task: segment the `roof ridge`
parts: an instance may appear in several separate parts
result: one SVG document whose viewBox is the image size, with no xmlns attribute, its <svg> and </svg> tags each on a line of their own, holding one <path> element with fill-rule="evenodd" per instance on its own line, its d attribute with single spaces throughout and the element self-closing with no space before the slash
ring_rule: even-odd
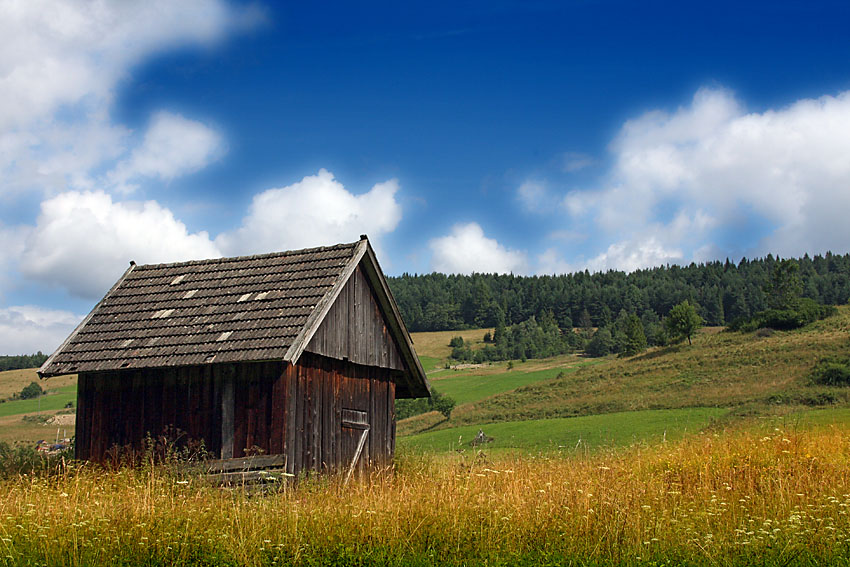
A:
<svg viewBox="0 0 850 567">
<path fill-rule="evenodd" d="M 313 253 L 331 250 L 340 250 L 348 248 L 352 249 L 361 241 L 356 241 L 349 243 L 341 243 L 333 245 L 290 250 L 268 253 L 251 255 L 213 258 L 197 260 L 151 264 L 134 264 L 136 270 L 169 268 L 178 267 L 240 261 L 244 261 Z"/>
</svg>

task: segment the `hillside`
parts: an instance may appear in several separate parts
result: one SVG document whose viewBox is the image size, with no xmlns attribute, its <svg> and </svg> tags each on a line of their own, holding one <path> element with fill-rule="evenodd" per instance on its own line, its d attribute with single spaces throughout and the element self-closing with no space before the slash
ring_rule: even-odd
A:
<svg viewBox="0 0 850 567">
<path fill-rule="evenodd" d="M 482 427 L 497 440 L 496 446 L 525 448 L 574 446 L 579 438 L 599 446 L 609 442 L 621 444 L 676 435 L 684 430 L 693 431 L 715 424 L 749 417 L 795 415 L 814 409 L 822 409 L 820 421 L 828 421 L 830 412 L 844 419 L 834 408 L 850 407 L 850 393 L 847 388 L 809 385 L 807 375 L 819 357 L 850 354 L 850 307 L 844 305 L 835 316 L 797 331 L 743 334 L 722 332 L 719 328 L 703 328 L 692 344 L 652 349 L 637 357 L 593 359 L 570 354 L 542 360 L 514 361 L 512 370 L 506 362 L 455 369 L 445 369 L 452 336 L 462 336 L 466 342 L 479 346 L 487 329 L 412 334 L 415 346 L 434 388 L 458 401 L 449 421 L 434 412 L 398 422 L 399 448 L 414 447 L 447 450 L 460 438 L 468 440 Z M 49 435 L 44 425 L 23 416 L 38 414 L 39 405 L 36 400 L 0 402 L 0 441 L 33 441 Z M 41 399 L 40 410 L 43 417 L 55 414 L 74 398 L 75 375 L 39 382 L 50 393 Z M 7 399 L 37 378 L 33 369 L 0 372 L 0 399 Z"/>
<path fill-rule="evenodd" d="M 690 347 L 686 344 L 654 349 L 633 358 L 586 359 L 573 355 L 517 364 L 509 371 L 505 363 L 470 369 L 432 371 L 429 375 L 433 388 L 458 400 L 458 405 L 447 422 L 437 413 L 421 415 L 398 422 L 399 436 L 414 436 L 399 442 L 403 445 L 419 445 L 411 440 L 418 433 L 433 436 L 439 431 L 501 423 L 524 423 L 529 431 L 541 427 L 531 421 L 587 416 L 609 415 L 615 421 L 629 415 L 625 425 L 612 425 L 613 429 L 634 427 L 654 412 L 661 410 L 694 410 L 705 416 L 704 409 L 722 410 L 705 419 L 703 426 L 721 417 L 727 421 L 746 417 L 787 415 L 815 408 L 837 408 L 850 406 L 850 393 L 847 388 L 810 385 L 807 375 L 816 361 L 825 356 L 850 355 L 850 306 L 840 307 L 837 315 L 796 331 L 778 331 L 744 334 L 723 332 L 718 328 L 702 329 Z M 428 333 L 414 334 L 414 344 L 424 357 L 435 357 L 438 353 L 429 349 Z M 442 433 L 446 440 L 468 434 L 466 429 L 457 429 L 456 434 Z M 557 424 L 550 422 L 547 431 L 551 433 Z M 423 437 L 422 446 L 434 446 Z M 570 422 L 557 422 L 565 428 Z"/>
<path fill-rule="evenodd" d="M 56 437 L 57 428 L 44 422 L 57 414 L 72 410 L 66 410 L 67 403 L 76 403 L 76 391 L 77 375 L 55 377 L 48 380 L 40 380 L 35 369 L 24 369 L 0 372 L 0 442 L 6 442 L 31 444 L 40 439 Z M 9 399 L 33 381 L 37 382 L 47 392 L 39 399 L 17 400 Z M 62 423 L 61 436 L 72 436 L 74 428 L 73 423 Z"/>
</svg>

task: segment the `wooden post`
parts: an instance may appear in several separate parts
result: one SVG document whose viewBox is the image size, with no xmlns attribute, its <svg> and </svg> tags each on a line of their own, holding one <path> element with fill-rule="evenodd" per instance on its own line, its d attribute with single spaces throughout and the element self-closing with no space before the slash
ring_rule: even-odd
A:
<svg viewBox="0 0 850 567">
<path fill-rule="evenodd" d="M 221 426 L 221 459 L 227 459 L 233 458 L 234 444 L 234 429 L 235 395 L 234 372 L 233 366 L 227 365 L 222 370 L 222 400 L 221 413 L 222 417 Z"/>
</svg>

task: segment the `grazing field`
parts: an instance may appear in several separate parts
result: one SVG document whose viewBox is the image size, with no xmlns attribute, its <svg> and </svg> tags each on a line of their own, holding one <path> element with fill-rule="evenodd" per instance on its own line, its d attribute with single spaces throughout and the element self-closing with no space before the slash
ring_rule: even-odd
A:
<svg viewBox="0 0 850 567">
<path fill-rule="evenodd" d="M 493 395 L 513 390 L 519 387 L 553 378 L 560 374 L 573 372 L 584 366 L 599 364 L 605 360 L 584 359 L 573 355 L 566 355 L 538 361 L 532 361 L 525 364 L 518 364 L 514 369 L 508 370 L 505 363 L 495 363 L 478 368 L 462 370 L 452 370 L 438 375 L 431 380 L 432 386 L 441 393 L 450 396 L 459 404 L 474 402 Z"/>
<path fill-rule="evenodd" d="M 746 430 L 710 431 L 678 440 L 574 456 L 490 456 L 461 454 L 428 457 L 402 453 L 396 468 L 344 485 L 338 478 L 305 480 L 294 486 L 286 484 L 265 493 L 212 487 L 196 476 L 159 467 L 105 472 L 94 467 L 62 468 L 54 475 L 37 474 L 0 481 L 0 564 L 7 565 L 508 565 L 847 565 L 850 558 L 850 430 L 843 427 L 816 427 L 804 430 Z"/>
<path fill-rule="evenodd" d="M 22 400 L 16 400 L 10 401 L 0 404 L 0 417 L 10 416 L 14 415 L 35 413 L 39 411 L 45 411 L 58 410 L 64 408 L 69 403 L 76 403 L 76 384 L 64 386 L 51 391 L 37 398 Z"/>
<path fill-rule="evenodd" d="M 470 344 L 473 348 L 484 344 L 483 337 L 488 332 L 493 333 L 495 329 L 466 329 L 468 330 L 450 331 L 424 332 L 412 333 L 411 334 L 415 350 L 420 357 L 424 355 L 430 357 L 441 359 L 446 359 L 451 355 L 452 349 L 449 345 L 449 343 L 453 337 L 459 336 L 463 338 L 465 343 Z"/>
<path fill-rule="evenodd" d="M 504 365 L 444 372 L 432 377 L 432 385 L 443 393 L 456 392 L 460 401 L 448 422 L 435 415 L 416 416 L 400 422 L 398 432 L 403 435 L 429 430 L 476 425 L 647 410 L 716 407 L 729 409 L 728 418 L 781 414 L 825 407 L 849 407 L 850 395 L 846 387 L 812 385 L 807 375 L 821 357 L 850 355 L 850 306 L 841 306 L 837 315 L 798 330 L 748 334 L 720 332 L 716 329 L 705 329 L 696 336 L 692 346 L 685 344 L 651 350 L 631 358 L 610 358 L 575 369 L 572 364 L 578 357 L 570 356 L 515 364 L 513 370 L 507 371 Z M 548 364 L 549 373 L 519 377 L 516 373 L 532 373 L 536 364 Z"/>
<path fill-rule="evenodd" d="M 639 443 L 655 443 L 682 439 L 685 435 L 698 433 L 726 414 L 728 410 L 716 408 L 692 408 L 681 410 L 651 410 L 639 412 L 627 412 L 590 416 L 494 423 L 485 426 L 486 435 L 494 439 L 490 442 L 475 447 L 470 444 L 480 429 L 475 425 L 444 429 L 399 438 L 398 445 L 401 449 L 419 452 L 443 452 L 461 450 L 483 450 L 490 454 L 496 452 L 515 451 L 519 454 L 560 454 L 569 455 L 608 448 L 623 447 Z"/>
<path fill-rule="evenodd" d="M 78 376 L 74 375 L 55 377 L 44 380 L 40 379 L 37 374 L 35 369 L 23 369 L 21 370 L 12 370 L 0 372 L 0 400 L 9 399 L 15 394 L 19 394 L 21 390 L 32 382 L 37 382 L 44 390 L 49 391 L 72 385 L 76 385 Z"/>
<path fill-rule="evenodd" d="M 55 439 L 58 433 L 60 437 L 73 436 L 74 432 L 73 424 L 56 427 L 44 422 L 63 410 L 69 402 L 76 404 L 76 375 L 57 377 L 46 380 L 39 380 L 35 369 L 25 369 L 0 372 L 0 399 L 4 400 L 0 405 L 0 442 L 10 443 L 14 445 L 33 446 L 37 441 Z M 37 382 L 46 392 L 40 399 L 8 400 L 11 396 L 18 393 L 33 381 Z"/>
</svg>

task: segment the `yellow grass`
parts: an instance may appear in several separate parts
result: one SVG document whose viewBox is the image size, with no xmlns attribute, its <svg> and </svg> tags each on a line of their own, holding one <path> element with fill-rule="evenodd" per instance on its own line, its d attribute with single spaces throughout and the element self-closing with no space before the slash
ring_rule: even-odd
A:
<svg viewBox="0 0 850 567">
<path fill-rule="evenodd" d="M 30 422 L 23 419 L 25 415 L 35 415 L 35 413 L 0 417 L 0 441 L 17 445 L 34 446 L 36 441 L 43 440 L 51 441 L 57 438 L 57 425 Z M 59 437 L 73 437 L 76 425 L 72 424 L 59 426 Z M 42 412 L 41 416 L 53 416 L 64 410 L 54 410 Z"/>
<path fill-rule="evenodd" d="M 0 399 L 4 399 L 11 398 L 14 394 L 18 394 L 22 389 L 34 381 L 38 383 L 45 390 L 55 389 L 77 383 L 77 375 L 61 376 L 43 380 L 39 378 L 36 372 L 37 369 L 20 369 L 0 372 Z"/>
<path fill-rule="evenodd" d="M 452 348 L 448 346 L 451 339 L 456 336 L 462 337 L 465 343 L 471 343 L 472 346 L 483 344 L 483 337 L 488 331 L 492 334 L 494 329 L 474 329 L 470 330 L 426 332 L 410 333 L 413 341 L 415 349 L 418 355 L 439 358 L 448 358 L 452 351 Z"/>
<path fill-rule="evenodd" d="M 407 455 L 394 474 L 385 472 L 346 486 L 334 479 L 286 486 L 266 495 L 213 488 L 197 477 L 168 474 L 160 470 L 104 472 L 90 467 L 67 471 L 55 477 L 25 477 L 4 482 L 0 510 L 0 563 L 61 565 L 125 564 L 424 564 L 649 564 L 666 561 L 699 565 L 847 563 L 850 535 L 850 429 L 826 428 L 803 433 L 781 430 L 701 434 L 683 442 L 575 458 L 426 458 Z"/>
</svg>

